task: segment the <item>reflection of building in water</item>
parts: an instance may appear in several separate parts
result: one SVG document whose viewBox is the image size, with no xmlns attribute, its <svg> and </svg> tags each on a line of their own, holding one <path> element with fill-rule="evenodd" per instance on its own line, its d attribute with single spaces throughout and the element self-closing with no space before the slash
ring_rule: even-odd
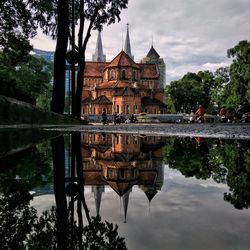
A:
<svg viewBox="0 0 250 250">
<path fill-rule="evenodd" d="M 102 192 L 104 192 L 104 186 L 109 185 L 119 196 L 123 198 L 123 203 L 125 215 L 125 222 L 128 205 L 129 195 L 133 186 L 137 185 L 145 192 L 146 196 L 150 202 L 163 185 L 163 162 L 162 164 L 164 153 L 163 148 L 165 139 L 159 136 L 145 137 L 136 137 L 131 135 L 107 134 L 82 134 L 82 154 L 84 177 L 86 185 L 92 185 L 92 191 L 93 190 L 96 203 L 96 211 L 99 215 Z"/>
</svg>

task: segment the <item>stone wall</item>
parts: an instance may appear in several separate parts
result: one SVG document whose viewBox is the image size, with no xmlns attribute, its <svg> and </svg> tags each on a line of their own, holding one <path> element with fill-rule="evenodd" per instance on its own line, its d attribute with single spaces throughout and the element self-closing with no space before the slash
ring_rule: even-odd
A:
<svg viewBox="0 0 250 250">
<path fill-rule="evenodd" d="M 71 124 L 69 123 L 75 124 L 79 124 L 80 122 L 74 119 L 61 115 L 51 112 L 49 112 L 35 106 L 18 100 L 1 95 L 0 96 L 0 125 L 15 124 Z"/>
</svg>

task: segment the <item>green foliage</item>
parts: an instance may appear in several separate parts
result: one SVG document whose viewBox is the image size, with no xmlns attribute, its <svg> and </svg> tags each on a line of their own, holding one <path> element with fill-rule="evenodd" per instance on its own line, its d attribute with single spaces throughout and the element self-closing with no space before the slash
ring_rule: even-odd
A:
<svg viewBox="0 0 250 250">
<path fill-rule="evenodd" d="M 101 216 L 91 217 L 91 224 L 83 228 L 83 235 L 84 249 L 113 250 L 123 250 L 127 249 L 123 238 L 118 236 L 118 227 L 116 224 L 115 226 L 111 223 L 107 221 L 105 221 L 105 223 L 101 221 Z"/>
<path fill-rule="evenodd" d="M 45 96 L 50 94 L 51 87 L 50 83 L 52 76 L 52 64 L 48 62 L 41 58 L 39 58 L 29 55 L 25 62 L 20 63 L 13 66 L 12 59 L 8 54 L 2 52 L 0 55 L 0 66 L 1 64 L 0 75 L 1 83 L 6 85 L 11 84 L 16 91 L 31 97 L 35 99 L 41 95 Z"/>
<path fill-rule="evenodd" d="M 218 106 L 219 107 L 225 105 L 227 96 L 225 92 L 225 89 L 227 85 L 229 82 L 230 77 L 229 76 L 229 67 L 224 67 L 226 68 L 220 68 L 215 71 L 214 76 L 214 85 L 211 91 L 211 104 L 214 104 Z"/>
<path fill-rule="evenodd" d="M 167 112 L 170 113 L 175 113 L 176 111 L 173 99 L 172 98 L 169 91 L 170 86 L 169 85 L 165 87 L 166 98 Z"/>
<path fill-rule="evenodd" d="M 210 72 L 199 72 L 198 74 L 192 73 L 188 73 L 181 78 L 180 80 L 171 82 L 167 90 L 167 95 L 169 95 L 172 101 L 177 112 L 182 112 L 189 113 L 192 111 L 196 110 L 198 105 L 200 104 L 207 107 L 210 99 L 210 89 L 212 85 L 212 78 Z"/>
<path fill-rule="evenodd" d="M 5 1 L 0 1 L 0 10 L 1 8 L 0 19 L 2 20 L 0 26 L 0 48 L 2 48 L 4 52 L 9 52 L 10 54 L 14 54 L 18 55 L 18 57 L 27 55 L 31 47 L 28 42 L 28 38 L 34 36 L 37 27 L 32 16 L 32 11 L 28 7 L 27 1 L 17 1 L 7 0 Z M 22 50 L 23 54 L 20 53 Z"/>
<path fill-rule="evenodd" d="M 28 63 L 27 61 L 27 63 L 20 64 L 20 65 L 15 72 L 16 85 L 18 89 L 27 94 L 29 93 L 32 97 L 37 98 L 40 94 L 44 94 L 46 90 L 50 89 L 49 88 L 49 85 L 52 77 L 51 70 L 51 64 L 44 60 L 44 59 L 31 56 L 30 55 Z"/>
<path fill-rule="evenodd" d="M 228 57 L 233 57 L 233 62 L 230 67 L 230 82 L 226 91 L 228 95 L 227 104 L 235 106 L 249 104 L 250 97 L 249 92 L 250 94 L 250 42 L 244 40 L 239 42 L 236 46 L 232 48 L 227 51 Z"/>
</svg>

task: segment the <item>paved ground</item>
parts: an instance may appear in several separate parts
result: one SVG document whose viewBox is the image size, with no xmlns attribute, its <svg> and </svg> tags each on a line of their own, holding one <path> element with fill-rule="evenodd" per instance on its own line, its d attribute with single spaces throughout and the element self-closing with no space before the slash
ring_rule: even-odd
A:
<svg viewBox="0 0 250 250">
<path fill-rule="evenodd" d="M 224 124 L 216 123 L 194 124 L 158 124 L 127 124 L 115 125 L 111 124 L 107 125 L 103 125 L 99 123 L 100 124 L 95 124 L 76 126 L 67 126 L 63 127 L 63 124 L 61 127 L 47 128 L 53 130 L 68 131 L 66 132 L 75 131 L 81 132 L 100 133 L 115 133 L 147 135 L 173 136 L 195 136 L 216 138 L 243 139 L 250 140 L 250 124 Z"/>
</svg>

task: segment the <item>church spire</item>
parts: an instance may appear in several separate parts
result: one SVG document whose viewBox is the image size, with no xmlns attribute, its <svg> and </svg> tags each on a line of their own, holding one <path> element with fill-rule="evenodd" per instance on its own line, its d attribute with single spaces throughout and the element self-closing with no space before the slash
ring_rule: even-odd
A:
<svg viewBox="0 0 250 250">
<path fill-rule="evenodd" d="M 99 215 L 101 202 L 102 196 L 103 191 L 104 193 L 104 186 L 92 186 L 92 191 L 94 194 L 95 202 L 96 210 L 96 214 Z"/>
<path fill-rule="evenodd" d="M 129 25 L 127 22 L 127 31 L 126 35 L 125 44 L 124 52 L 128 55 L 130 56 L 130 58 L 134 60 L 134 57 L 132 56 L 131 49 L 130 41 L 129 32 Z"/>
<path fill-rule="evenodd" d="M 123 200 L 124 217 L 124 223 L 128 222 L 127 221 L 127 212 L 129 200 L 129 195 L 132 190 L 131 187 L 123 196 L 122 198 Z"/>
<path fill-rule="evenodd" d="M 94 61 L 101 62 L 105 62 L 106 60 L 106 55 L 103 54 L 103 49 L 101 36 L 101 32 L 99 30 L 98 32 L 97 42 L 96 45 L 95 52 L 92 57 L 93 62 Z"/>
</svg>

